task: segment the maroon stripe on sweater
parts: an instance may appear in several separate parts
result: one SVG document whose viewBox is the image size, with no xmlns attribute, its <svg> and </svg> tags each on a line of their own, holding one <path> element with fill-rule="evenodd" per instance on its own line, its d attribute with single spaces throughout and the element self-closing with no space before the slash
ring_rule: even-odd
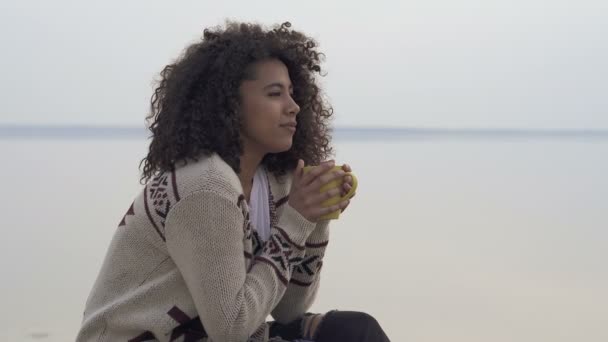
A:
<svg viewBox="0 0 608 342">
<path fill-rule="evenodd" d="M 293 284 L 304 287 L 308 287 L 313 284 L 311 283 L 313 282 L 303 282 L 293 278 L 291 280 L 290 278 L 290 283 Z"/>
<path fill-rule="evenodd" d="M 156 339 L 152 332 L 147 331 L 127 341 L 130 342 L 138 342 L 151 341 L 155 341 Z"/>
<path fill-rule="evenodd" d="M 176 202 L 180 201 L 180 197 L 178 191 L 176 179 L 176 173 L 174 167 L 171 171 L 172 184 L 174 192 L 174 194 Z"/>
<path fill-rule="evenodd" d="M 246 201 L 245 197 L 242 193 L 237 199 L 237 205 L 240 209 L 241 205 L 241 203 L 244 201 Z"/>
<path fill-rule="evenodd" d="M 177 322 L 181 324 L 184 324 L 190 321 L 191 319 L 189 316 L 176 306 L 174 306 L 166 313 Z"/>
<path fill-rule="evenodd" d="M 311 248 L 317 248 L 326 247 L 328 245 L 328 241 L 323 241 L 325 242 L 315 243 L 311 243 L 307 242 L 305 245 L 306 247 Z"/>
<path fill-rule="evenodd" d="M 287 234 L 283 229 L 279 227 L 275 227 L 275 229 L 279 231 L 284 238 L 292 245 L 297 249 L 300 250 L 304 250 L 305 248 L 306 247 L 297 244 L 292 241 Z"/>
<path fill-rule="evenodd" d="M 257 261 L 263 262 L 270 265 L 274 269 L 277 276 L 282 283 L 286 286 L 287 286 L 288 282 L 288 280 L 284 277 L 279 269 L 275 264 L 274 262 L 263 257 L 258 256 L 254 259 Z"/>
<path fill-rule="evenodd" d="M 147 186 L 144 189 L 144 200 L 145 210 L 148 217 L 154 228 L 157 232 L 163 241 L 167 241 L 166 240 L 164 236 L 159 229 L 154 220 L 150 212 L 148 203 Z"/>
<path fill-rule="evenodd" d="M 208 337 L 206 332 L 199 317 L 194 318 L 181 324 L 175 328 L 173 330 L 169 341 L 171 342 L 179 339 L 184 342 L 195 342 L 204 340 L 205 337 Z M 179 338 L 183 336 L 183 340 Z"/>
<path fill-rule="evenodd" d="M 276 202 L 275 207 L 277 208 L 281 206 L 287 202 L 289 200 L 289 196 L 288 195 L 280 199 Z"/>
</svg>

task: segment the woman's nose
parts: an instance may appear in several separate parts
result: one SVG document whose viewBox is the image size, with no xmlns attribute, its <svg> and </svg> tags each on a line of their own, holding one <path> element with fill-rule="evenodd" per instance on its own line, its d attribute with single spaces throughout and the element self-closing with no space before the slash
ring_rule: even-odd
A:
<svg viewBox="0 0 608 342">
<path fill-rule="evenodd" d="M 289 110 L 289 114 L 297 115 L 299 113 L 300 109 L 300 107 L 295 101 L 292 97 L 290 97 Z"/>
</svg>

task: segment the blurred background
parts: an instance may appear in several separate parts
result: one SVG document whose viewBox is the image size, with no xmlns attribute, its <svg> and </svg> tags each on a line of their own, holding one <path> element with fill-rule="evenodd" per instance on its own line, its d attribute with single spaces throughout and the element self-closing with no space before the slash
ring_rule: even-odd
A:
<svg viewBox="0 0 608 342">
<path fill-rule="evenodd" d="M 145 119 L 157 74 L 190 44 L 199 40 L 204 28 L 223 24 L 225 19 L 259 22 L 268 26 L 290 20 L 293 28 L 316 38 L 325 57 L 323 87 L 334 108 L 336 161 L 350 163 L 360 182 L 357 196 L 341 220 L 334 222 L 321 291 L 313 310 L 364 310 L 376 316 L 393 341 L 608 341 L 608 230 L 608 2 L 600 0 L 505 0 L 311 1 L 302 2 L 110 1 L 95 3 L 61 0 L 51 1 L 0 1 L 0 30 L 2 78 L 0 85 L 0 171 L 6 194 L 0 207 L 6 244 L 0 251 L 2 270 L 0 324 L 0 341 L 74 341 L 88 294 L 118 222 L 141 187 L 138 166 L 147 151 Z"/>
</svg>

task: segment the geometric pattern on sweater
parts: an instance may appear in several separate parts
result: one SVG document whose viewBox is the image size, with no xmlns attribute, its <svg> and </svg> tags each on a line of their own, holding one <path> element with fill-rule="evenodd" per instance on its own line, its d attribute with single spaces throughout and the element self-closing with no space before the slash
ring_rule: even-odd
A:
<svg viewBox="0 0 608 342">
<path fill-rule="evenodd" d="M 320 271 L 322 267 L 323 262 L 321 256 L 317 255 L 306 255 L 303 259 L 301 263 L 295 266 L 290 283 L 301 286 L 305 287 L 309 286 L 314 283 L 308 279 L 314 279 Z"/>
<path fill-rule="evenodd" d="M 323 265 L 323 253 L 328 244 L 328 240 L 317 243 L 306 242 L 305 246 L 306 248 L 306 254 L 300 263 L 294 265 L 291 277 L 289 283 L 292 284 L 304 287 L 308 287 L 312 285 L 315 278 L 320 271 Z M 276 210 L 289 201 L 289 196 L 287 195 L 275 202 L 272 200 L 273 205 L 271 205 L 271 214 L 276 217 Z M 316 254 L 314 249 L 320 249 Z"/>
<path fill-rule="evenodd" d="M 305 247 L 297 245 L 290 239 L 285 231 L 275 226 L 275 230 L 271 235 L 264 245 L 263 252 L 267 255 L 263 256 L 256 256 L 254 261 L 260 261 L 268 264 L 272 266 L 282 283 L 287 286 L 292 271 L 290 266 L 300 263 L 303 258 L 294 253 L 294 249 L 303 251 Z"/>
<path fill-rule="evenodd" d="M 176 178 L 174 168 L 169 172 L 164 172 L 154 176 L 144 189 L 144 201 L 146 213 L 152 225 L 163 241 L 166 241 L 164 229 L 167 216 L 173 204 L 179 201 L 180 197 L 177 189 Z M 169 176 L 171 179 L 171 185 L 169 185 Z M 173 191 L 171 193 L 170 188 L 171 187 Z"/>
<path fill-rule="evenodd" d="M 134 208 L 134 202 L 132 202 L 128 210 L 123 217 L 118 226 L 119 227 L 126 225 L 126 220 L 127 216 L 135 215 Z"/>
<path fill-rule="evenodd" d="M 293 268 L 289 283 L 292 284 L 304 287 L 308 287 L 313 284 L 313 280 L 321 270 L 323 263 L 323 252 L 329 241 L 323 241 L 319 243 L 314 243 L 306 242 L 306 255 L 298 261 L 302 262 L 292 264 Z M 275 202 L 272 197 L 272 192 L 269 190 L 270 198 L 270 204 L 271 220 L 278 221 L 277 209 L 289 201 L 289 196 L 287 195 Z M 254 233 L 253 246 L 255 256 L 261 249 L 259 237 Z M 313 249 L 320 249 L 321 254 L 313 253 Z"/>
<path fill-rule="evenodd" d="M 243 230 L 244 238 L 251 242 L 252 249 L 250 253 L 244 252 L 245 259 L 254 259 L 271 265 L 283 284 L 287 285 L 290 277 L 293 271 L 293 267 L 303 260 L 301 256 L 292 256 L 294 247 L 299 250 L 303 250 L 304 246 L 299 246 L 291 241 L 286 233 L 282 229 L 278 228 L 279 232 L 271 235 L 268 240 L 264 243 L 256 229 L 255 230 L 250 220 L 249 206 L 244 195 L 240 195 L 237 200 L 237 205 L 241 210 L 243 217 Z M 278 221 L 277 208 L 287 202 L 288 195 L 281 199 L 279 203 L 275 203 L 269 180 L 268 185 L 268 202 L 270 221 L 270 226 L 275 228 Z M 256 257 L 263 252 L 267 252 L 265 257 Z M 248 272 L 252 269 L 254 263 L 249 263 Z"/>
<path fill-rule="evenodd" d="M 305 274 L 309 276 L 314 276 L 318 270 L 321 266 L 320 257 L 317 255 L 309 255 L 304 258 L 300 264 L 295 267 L 295 273 L 300 274 Z"/>
</svg>

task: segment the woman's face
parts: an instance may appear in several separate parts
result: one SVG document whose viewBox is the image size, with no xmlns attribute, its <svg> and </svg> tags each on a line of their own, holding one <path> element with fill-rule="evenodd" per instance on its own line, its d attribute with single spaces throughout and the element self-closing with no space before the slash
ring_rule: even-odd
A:
<svg viewBox="0 0 608 342">
<path fill-rule="evenodd" d="M 256 62 L 252 66 L 252 79 L 243 81 L 240 87 L 240 108 L 243 121 L 243 127 L 240 134 L 244 144 L 244 153 L 252 153 L 264 155 L 268 153 L 277 153 L 286 151 L 291 148 L 296 127 L 296 116 L 301 108 L 292 100 L 293 90 L 287 67 L 283 63 L 275 58 Z"/>
</svg>

